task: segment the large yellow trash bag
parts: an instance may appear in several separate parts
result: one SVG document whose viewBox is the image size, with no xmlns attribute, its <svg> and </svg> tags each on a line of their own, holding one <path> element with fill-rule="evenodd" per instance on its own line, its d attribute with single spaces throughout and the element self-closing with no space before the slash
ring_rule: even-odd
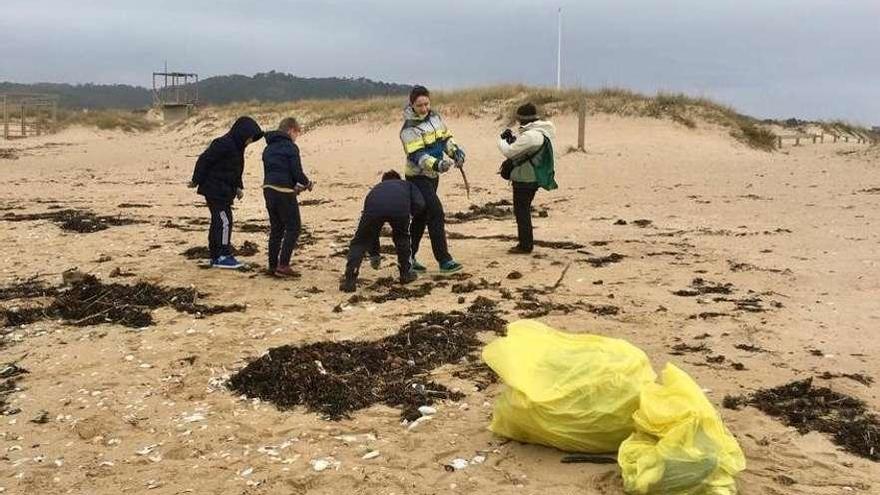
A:
<svg viewBox="0 0 880 495">
<path fill-rule="evenodd" d="M 653 382 L 656 376 L 645 353 L 626 341 L 593 335 L 563 333 L 536 321 L 524 320 L 509 324 L 507 336 L 489 343 L 483 351 L 483 359 L 507 385 L 496 401 L 490 430 L 499 435 L 523 442 L 547 445 L 571 452 L 604 453 L 616 451 L 621 443 L 633 430 L 632 414 L 638 407 L 639 394 L 643 386 Z"/>
<path fill-rule="evenodd" d="M 618 461 L 622 471 L 625 489 L 628 493 L 644 495 L 732 495 L 736 493 L 735 475 L 745 469 L 745 458 L 737 441 L 724 426 L 718 413 L 691 377 L 672 364 L 667 364 L 662 373 L 662 385 L 652 384 L 645 387 L 641 393 L 640 408 L 634 415 L 636 430 L 620 447 Z"/>
</svg>

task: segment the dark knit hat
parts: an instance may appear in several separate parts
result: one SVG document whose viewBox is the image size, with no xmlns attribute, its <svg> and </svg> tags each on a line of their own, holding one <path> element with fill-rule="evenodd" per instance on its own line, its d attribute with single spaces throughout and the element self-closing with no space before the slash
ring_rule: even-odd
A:
<svg viewBox="0 0 880 495">
<path fill-rule="evenodd" d="M 536 106 L 531 103 L 527 103 L 518 107 L 516 111 L 516 117 L 519 122 L 523 124 L 535 121 L 539 119 Z"/>
<path fill-rule="evenodd" d="M 426 87 L 419 85 L 415 85 L 412 89 L 409 96 L 409 101 L 412 105 L 418 97 L 423 96 L 430 97 L 430 92 Z"/>
</svg>

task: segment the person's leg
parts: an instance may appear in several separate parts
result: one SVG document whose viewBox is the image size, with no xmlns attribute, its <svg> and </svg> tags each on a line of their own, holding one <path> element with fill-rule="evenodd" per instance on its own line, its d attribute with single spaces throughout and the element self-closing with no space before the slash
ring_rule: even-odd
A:
<svg viewBox="0 0 880 495">
<path fill-rule="evenodd" d="M 380 236 L 376 236 L 374 241 L 369 248 L 368 252 L 370 259 L 370 264 L 372 269 L 377 270 L 381 268 L 380 240 Z M 407 237 L 409 234 L 407 229 L 407 231 Z"/>
<path fill-rule="evenodd" d="M 220 256 L 231 256 L 231 241 L 233 221 L 233 217 L 231 203 L 224 203 L 222 209 L 219 213 L 220 219 L 222 223 L 221 228 L 221 236 L 219 250 Z"/>
<path fill-rule="evenodd" d="M 411 254 L 409 230 L 410 221 L 409 216 L 402 216 L 398 217 L 392 217 L 385 219 L 391 224 L 393 241 L 395 246 L 401 280 L 404 280 L 412 270 L 411 261 Z"/>
<path fill-rule="evenodd" d="M 340 285 L 340 289 L 346 292 L 354 291 L 356 287 L 356 281 L 358 276 L 361 263 L 365 254 L 370 248 L 374 240 L 379 234 L 383 223 L 381 219 L 362 215 L 359 222 L 355 235 L 350 243 L 344 279 Z"/>
<path fill-rule="evenodd" d="M 437 194 L 437 190 L 439 183 L 439 179 L 431 179 L 425 178 L 424 182 L 425 186 L 419 188 L 422 193 L 426 203 L 427 221 L 427 226 L 432 246 L 433 253 L 437 262 L 442 265 L 453 259 L 448 250 L 445 228 L 445 216 L 442 204 Z"/>
<path fill-rule="evenodd" d="M 296 196 L 292 194 L 284 194 L 283 202 L 284 206 L 282 212 L 284 223 L 284 234 L 279 257 L 279 266 L 289 266 L 292 254 L 297 244 L 301 229 L 301 219 L 299 207 Z"/>
<path fill-rule="evenodd" d="M 210 224 L 208 234 L 208 245 L 211 261 L 212 263 L 220 256 L 219 252 L 219 248 L 221 240 L 222 230 L 222 223 L 220 216 L 221 207 L 213 201 L 209 199 L 206 199 L 206 203 L 209 209 L 210 215 Z"/>
<path fill-rule="evenodd" d="M 428 213 L 427 208 L 418 215 L 413 217 L 410 227 L 410 234 L 412 257 L 414 259 L 418 252 L 421 240 L 426 229 Z M 430 185 L 426 178 L 422 177 L 407 177 L 406 180 L 412 182 L 419 190 L 425 197 L 425 190 L 431 190 Z"/>
<path fill-rule="evenodd" d="M 537 186 L 533 184 L 522 184 L 514 183 L 513 190 L 513 194 L 514 212 L 517 224 L 518 238 L 518 247 L 525 252 L 531 252 L 533 248 L 533 230 L 531 214 L 531 205 L 537 190 Z"/>
<path fill-rule="evenodd" d="M 268 270 L 273 273 L 278 265 L 279 252 L 284 232 L 284 222 L 279 210 L 278 192 L 267 188 L 263 190 L 270 224 L 270 229 L 268 243 Z"/>
</svg>

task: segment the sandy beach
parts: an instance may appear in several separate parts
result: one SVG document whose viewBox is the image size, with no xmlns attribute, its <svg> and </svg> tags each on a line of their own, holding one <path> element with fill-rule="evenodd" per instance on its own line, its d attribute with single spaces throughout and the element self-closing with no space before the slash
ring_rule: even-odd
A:
<svg viewBox="0 0 880 495">
<path fill-rule="evenodd" d="M 448 224 L 451 251 L 477 288 L 456 294 L 438 275 L 425 240 L 422 260 L 431 271 L 414 285 L 434 283 L 424 296 L 373 303 L 370 283 L 396 274 L 391 254 L 378 272 L 363 266 L 359 303 L 336 289 L 345 261 L 340 255 L 354 232 L 364 195 L 385 169 L 403 169 L 397 119 L 318 127 L 299 138 L 305 167 L 317 184 L 301 211 L 307 235 L 292 264 L 300 279 L 274 279 L 258 272 L 206 270 L 180 253 L 206 244 L 208 210 L 187 185 L 196 156 L 233 121 L 230 115 L 208 116 L 143 134 L 75 128 L 55 134 L 2 143 L 16 158 L 0 158 L 1 215 L 43 213 L 66 207 L 140 221 L 91 233 L 65 232 L 50 220 L 0 221 L 3 286 L 34 277 L 51 285 L 61 284 L 61 272 L 74 267 L 108 283 L 150 282 L 169 287 L 196 288 L 203 304 L 244 304 L 247 309 L 200 318 L 165 306 L 150 312 L 155 324 L 138 329 L 112 324 L 73 326 L 49 319 L 5 329 L 0 361 L 26 369 L 7 398 L 7 416 L 0 418 L 0 493 L 43 494 L 441 494 L 622 494 L 622 484 L 616 464 L 562 464 L 563 451 L 505 440 L 486 430 L 501 384 L 480 385 L 452 375 L 463 363 L 436 368 L 431 379 L 464 393 L 460 401 L 440 401 L 433 419 L 411 429 L 401 424 L 400 411 L 380 404 L 354 413 L 351 418 L 331 422 L 302 408 L 282 411 L 271 404 L 238 396 L 222 385 L 228 377 L 272 347 L 329 341 L 381 339 L 427 311 L 465 310 L 479 295 L 495 301 L 510 322 L 524 316 L 517 289 L 552 286 L 569 267 L 557 288 L 542 298 L 555 306 L 538 319 L 557 328 L 625 339 L 646 351 L 657 372 L 669 361 L 687 371 L 703 388 L 746 453 L 748 468 L 737 478 L 742 495 L 880 493 L 880 463 L 843 451 L 824 433 L 802 434 L 753 407 L 723 408 L 722 399 L 807 378 L 865 402 L 869 410 L 880 411 L 876 382 L 851 377 L 880 378 L 876 330 L 880 319 L 880 154 L 876 146 L 843 142 L 792 146 L 771 153 L 753 150 L 710 123 L 691 129 L 666 120 L 598 115 L 587 121 L 587 153 L 569 151 L 577 143 L 577 117 L 567 114 L 552 117 L 559 130 L 556 192 L 539 191 L 534 204 L 547 215 L 535 217 L 535 239 L 580 246 L 538 247 L 532 256 L 509 257 L 510 241 L 490 237 L 517 234 L 513 218 L 468 220 Z M 446 119 L 467 151 L 471 198 L 454 170 L 442 177 L 440 189 L 447 215 L 511 197 L 507 184 L 496 175 L 500 159 L 494 143 L 502 124 L 490 116 L 461 115 Z M 241 260 L 265 266 L 266 217 L 261 190 L 263 142 L 246 150 L 245 199 L 236 203 L 233 244 L 256 243 L 260 252 Z M 730 286 L 726 299 L 674 293 L 706 283 Z M 471 460 L 477 455 L 485 459 L 452 473 L 443 467 L 456 458 Z M 26 307 L 34 300 L 0 301 L 3 308 Z M 318 472 L 311 461 L 329 459 L 329 469 Z M 256 116 L 269 129 L 278 119 Z M 618 311 L 589 311 L 601 305 Z"/>
</svg>

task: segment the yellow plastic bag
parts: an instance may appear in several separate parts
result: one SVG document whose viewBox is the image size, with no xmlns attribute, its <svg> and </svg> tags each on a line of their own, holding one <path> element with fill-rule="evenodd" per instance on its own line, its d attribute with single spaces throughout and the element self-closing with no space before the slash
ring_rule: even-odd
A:
<svg viewBox="0 0 880 495">
<path fill-rule="evenodd" d="M 499 435 L 523 442 L 547 445 L 571 452 L 604 453 L 616 451 L 621 443 L 633 430 L 632 414 L 638 407 L 639 394 L 643 386 L 653 382 L 656 376 L 645 353 L 626 341 L 593 335 L 562 333 L 536 321 L 524 320 L 509 324 L 507 336 L 489 343 L 483 351 L 483 359 L 502 379 L 507 386 L 496 401 L 490 430 Z"/>
<path fill-rule="evenodd" d="M 672 364 L 667 364 L 662 373 L 662 385 L 652 384 L 645 387 L 641 393 L 640 408 L 634 415 L 636 430 L 620 447 L 618 461 L 622 471 L 625 490 L 629 493 L 644 495 L 732 495 L 736 493 L 735 475 L 745 469 L 745 458 L 736 440 L 724 426 L 718 413 L 691 377 Z"/>
</svg>

